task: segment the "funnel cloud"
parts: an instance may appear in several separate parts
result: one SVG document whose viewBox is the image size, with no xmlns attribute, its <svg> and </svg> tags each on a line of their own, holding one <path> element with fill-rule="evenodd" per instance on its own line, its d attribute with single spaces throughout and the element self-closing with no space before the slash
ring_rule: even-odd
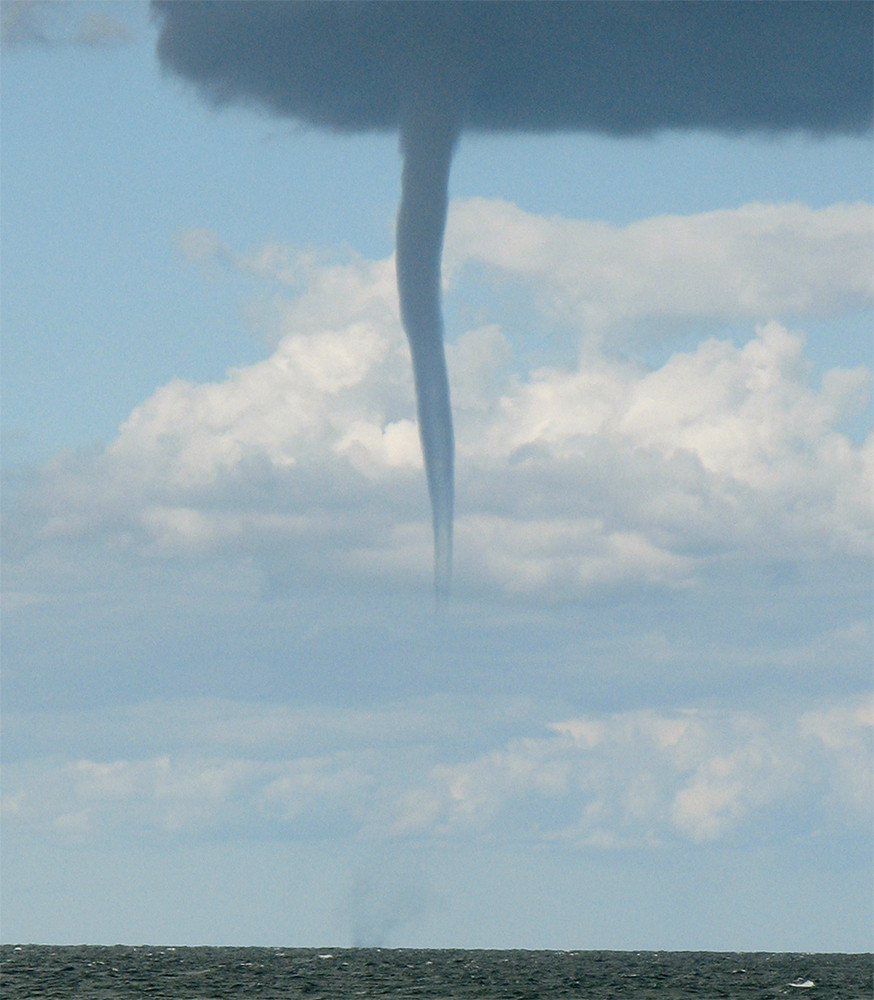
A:
<svg viewBox="0 0 874 1000">
<path fill-rule="evenodd" d="M 873 6 L 866 2 L 624 2 L 620 0 L 512 2 L 425 0 L 418 2 L 154 2 L 161 24 L 158 51 L 162 66 L 195 83 L 212 105 L 246 102 L 275 114 L 340 132 L 398 130 L 404 160 L 396 255 L 401 316 L 412 354 L 420 431 L 433 517 L 437 600 L 447 597 L 451 580 L 454 447 L 440 300 L 440 264 L 452 153 L 461 130 L 528 131 L 584 130 L 616 136 L 699 129 L 725 132 L 802 130 L 812 134 L 859 133 L 871 128 Z"/>
<path fill-rule="evenodd" d="M 435 558 L 435 584 L 438 602 L 448 598 L 451 577 L 454 494 L 454 446 L 449 389 L 444 350 L 440 294 L 440 263 L 448 204 L 448 176 L 459 123 L 441 107 L 428 107 L 406 119 L 401 128 L 401 146 L 403 153 L 402 194 L 397 220 L 396 249 L 397 280 L 402 322 L 410 345 L 417 401 L 418 422 L 426 469 L 433 522 Z"/>
</svg>

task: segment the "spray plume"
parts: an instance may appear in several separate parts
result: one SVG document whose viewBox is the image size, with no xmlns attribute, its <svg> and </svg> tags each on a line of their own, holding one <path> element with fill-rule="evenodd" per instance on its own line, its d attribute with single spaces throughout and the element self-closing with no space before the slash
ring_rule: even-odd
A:
<svg viewBox="0 0 874 1000">
<path fill-rule="evenodd" d="M 421 0 L 414 2 L 288 0 L 284 2 L 152 0 L 162 21 L 158 52 L 163 66 L 196 83 L 210 103 L 251 102 L 278 114 L 339 131 L 399 129 L 404 160 L 396 255 L 401 316 L 412 354 L 419 423 L 433 516 L 437 601 L 449 595 L 452 556 L 454 449 L 440 302 L 440 264 L 452 152 L 461 129 L 534 131 L 585 130 L 613 135 L 644 135 L 667 129 L 707 129 L 725 132 L 804 130 L 812 134 L 858 133 L 871 128 L 874 6 L 865 0 L 788 0 L 784 2 L 632 0 Z"/>
</svg>

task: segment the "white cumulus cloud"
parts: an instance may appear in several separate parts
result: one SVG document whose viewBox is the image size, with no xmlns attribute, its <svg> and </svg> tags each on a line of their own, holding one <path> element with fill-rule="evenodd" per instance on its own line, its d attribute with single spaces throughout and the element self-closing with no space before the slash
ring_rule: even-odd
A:
<svg viewBox="0 0 874 1000">
<path fill-rule="evenodd" d="M 623 228 L 527 215 L 509 204 L 476 200 L 453 207 L 447 274 L 469 262 L 528 276 L 534 307 L 550 312 L 562 301 L 596 305 L 604 323 L 617 324 L 659 314 L 678 322 L 691 315 L 755 317 L 745 344 L 713 336 L 651 368 L 599 351 L 584 351 L 575 365 L 514 372 L 510 341 L 495 322 L 463 331 L 449 348 L 457 438 L 457 586 L 560 599 L 630 584 L 689 587 L 713 560 L 729 556 L 805 559 L 863 557 L 871 550 L 870 485 L 874 439 L 854 443 L 840 428 L 870 394 L 870 371 L 832 369 L 818 382 L 810 375 L 802 334 L 768 317 L 771 310 L 825 313 L 869 302 L 871 275 L 865 264 L 871 212 L 864 206 L 755 206 L 687 218 L 657 218 Z M 10 519 L 11 552 L 98 541 L 135 558 L 224 556 L 282 560 L 320 573 L 426 581 L 431 577 L 429 519 L 406 343 L 400 328 L 392 261 L 324 260 L 272 244 L 246 254 L 231 253 L 216 236 L 199 232 L 187 236 L 188 251 L 261 276 L 283 291 L 271 321 L 276 348 L 270 356 L 205 385 L 177 380 L 161 387 L 130 414 L 109 446 L 99 454 L 60 456 L 37 473 Z"/>
<path fill-rule="evenodd" d="M 195 836 L 329 838 L 350 835 L 381 841 L 403 838 L 522 840 L 581 847 L 656 846 L 678 841 L 702 843 L 771 836 L 813 838 L 825 832 L 865 830 L 872 819 L 872 715 L 870 698 L 851 697 L 814 708 L 797 706 L 771 711 L 654 708 L 574 716 L 549 723 L 522 716 L 508 704 L 483 715 L 453 700 L 401 703 L 379 710 L 290 709 L 286 707 L 226 702 L 141 706 L 136 713 L 155 724 L 172 719 L 167 735 L 155 728 L 149 740 L 155 751 L 143 757 L 118 758 L 42 756 L 7 764 L 3 808 L 10 829 L 40 837 L 85 840 L 116 832 Z M 465 754 L 465 731 L 475 717 L 482 731 L 480 751 Z M 173 734 L 173 722 L 190 727 L 184 752 Z M 95 725 L 107 725 L 106 711 Z"/>
<path fill-rule="evenodd" d="M 660 216 L 619 227 L 600 222 L 533 216 L 510 203 L 473 198 L 453 206 L 447 231 L 446 268 L 451 276 L 472 263 L 484 264 L 531 286 L 546 311 L 592 336 L 619 330 L 641 320 L 667 320 L 674 324 L 695 320 L 742 318 L 752 320 L 775 316 L 830 315 L 871 305 L 873 287 L 871 207 L 864 204 L 837 205 L 817 210 L 798 204 L 758 204 L 688 216 Z"/>
</svg>

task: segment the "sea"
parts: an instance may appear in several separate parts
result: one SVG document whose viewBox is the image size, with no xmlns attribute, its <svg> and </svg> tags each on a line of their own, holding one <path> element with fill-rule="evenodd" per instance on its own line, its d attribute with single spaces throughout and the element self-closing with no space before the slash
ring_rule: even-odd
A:
<svg viewBox="0 0 874 1000">
<path fill-rule="evenodd" d="M 518 1000 L 651 998 L 661 1000 L 797 997 L 815 1000 L 871 1000 L 874 996 L 874 955 L 862 954 L 477 950 L 380 948 L 302 948 L 121 946 L 58 946 L 26 944 L 0 946 L 0 996 L 5 1000 L 44 998 L 186 1000 L 224 1000 L 230 998 L 333 1000 L 376 997 L 415 1000 Z"/>
</svg>

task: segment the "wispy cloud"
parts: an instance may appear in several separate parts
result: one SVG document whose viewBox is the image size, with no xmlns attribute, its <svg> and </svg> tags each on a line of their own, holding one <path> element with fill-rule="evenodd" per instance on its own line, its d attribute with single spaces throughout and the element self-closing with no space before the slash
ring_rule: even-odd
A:
<svg viewBox="0 0 874 1000">
<path fill-rule="evenodd" d="M 33 45 L 43 47 L 77 46 L 87 48 L 113 47 L 131 42 L 133 36 L 129 28 L 106 11 L 113 11 L 113 5 L 72 3 L 61 0 L 5 0 L 0 11 L 0 36 L 3 46 L 9 47 Z"/>
</svg>

